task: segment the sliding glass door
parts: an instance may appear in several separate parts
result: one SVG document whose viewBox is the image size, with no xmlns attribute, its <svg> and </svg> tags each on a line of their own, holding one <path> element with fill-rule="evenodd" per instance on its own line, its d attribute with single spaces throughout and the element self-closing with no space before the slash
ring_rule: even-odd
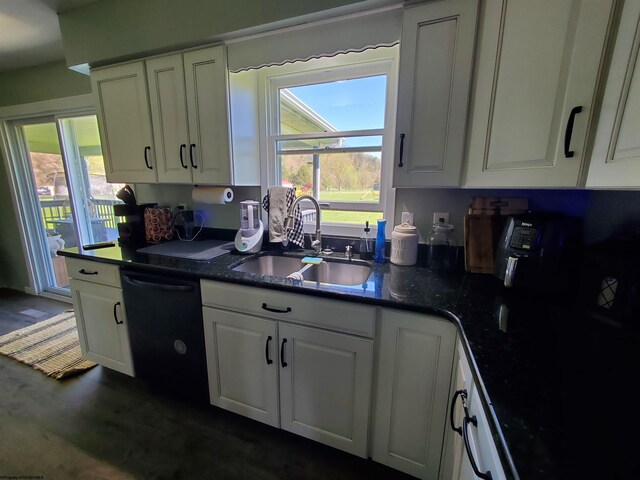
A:
<svg viewBox="0 0 640 480">
<path fill-rule="evenodd" d="M 112 205 L 120 202 L 114 195 L 122 185 L 106 183 L 105 172 L 97 124 L 95 115 L 64 117 L 48 116 L 14 122 L 15 140 L 23 161 L 22 178 L 18 179 L 25 208 L 21 213 L 29 227 L 27 231 L 28 241 L 37 244 L 35 248 L 28 249 L 35 258 L 29 259 L 37 271 L 40 290 L 63 294 L 68 294 L 69 281 L 63 257 L 57 255 L 58 249 L 117 239 L 117 231 Z"/>
</svg>

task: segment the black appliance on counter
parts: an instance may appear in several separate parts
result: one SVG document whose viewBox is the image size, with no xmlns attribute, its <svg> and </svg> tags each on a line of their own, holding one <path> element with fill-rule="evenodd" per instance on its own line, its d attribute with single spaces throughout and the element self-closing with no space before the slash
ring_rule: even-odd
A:
<svg viewBox="0 0 640 480">
<path fill-rule="evenodd" d="M 117 227 L 118 231 L 118 243 L 122 246 L 139 246 L 145 244 L 146 240 L 144 220 L 144 211 L 147 207 L 157 205 L 154 203 L 150 203 L 138 205 L 136 199 L 134 191 L 129 185 L 126 185 L 116 193 L 116 197 L 125 203 L 113 205 L 114 214 L 118 219 Z"/>
<path fill-rule="evenodd" d="M 576 268 L 581 248 L 580 220 L 558 213 L 548 212 L 546 213 L 531 213 L 508 217 L 498 244 L 495 265 L 495 275 L 503 281 L 506 287 L 521 287 L 548 293 L 558 293 L 568 289 L 571 272 Z"/>
<path fill-rule="evenodd" d="M 122 268 L 121 276 L 135 375 L 159 390 L 171 393 L 197 403 L 209 403 L 208 383 L 200 287 L 200 280 L 186 277 L 171 277 L 156 275 Z"/>
<path fill-rule="evenodd" d="M 122 220 L 117 223 L 118 235 L 118 243 L 122 246 L 137 246 L 145 244 L 144 211 L 145 208 L 155 204 L 145 204 L 141 205 L 131 204 L 117 204 L 113 205 L 114 215 Z"/>
</svg>

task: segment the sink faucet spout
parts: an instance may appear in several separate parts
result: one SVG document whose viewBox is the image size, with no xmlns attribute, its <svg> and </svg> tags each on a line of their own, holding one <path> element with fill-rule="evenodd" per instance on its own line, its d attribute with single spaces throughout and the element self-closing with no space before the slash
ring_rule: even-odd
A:
<svg viewBox="0 0 640 480">
<path fill-rule="evenodd" d="M 321 209 L 316 199 L 310 195 L 302 195 L 296 198 L 289 209 L 285 223 L 285 228 L 288 230 L 293 228 L 293 212 L 295 211 L 295 207 L 303 200 L 309 200 L 314 206 L 316 213 L 315 237 L 311 244 L 314 249 L 316 254 L 319 255 L 322 250 L 322 243 L 320 226 L 321 222 Z"/>
</svg>

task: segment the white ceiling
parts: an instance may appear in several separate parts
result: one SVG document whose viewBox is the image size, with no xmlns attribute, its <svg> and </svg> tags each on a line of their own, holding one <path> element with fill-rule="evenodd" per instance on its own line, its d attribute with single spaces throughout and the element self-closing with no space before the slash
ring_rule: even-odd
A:
<svg viewBox="0 0 640 480">
<path fill-rule="evenodd" d="M 78 7 L 98 0 L 0 0 L 0 71 L 4 71 L 41 64 L 63 59 L 64 54 L 58 21 L 57 13 Z"/>
</svg>

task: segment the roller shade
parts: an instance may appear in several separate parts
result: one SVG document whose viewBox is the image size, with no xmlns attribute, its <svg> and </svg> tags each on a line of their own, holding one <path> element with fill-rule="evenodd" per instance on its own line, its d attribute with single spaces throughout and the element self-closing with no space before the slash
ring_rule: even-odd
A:
<svg viewBox="0 0 640 480">
<path fill-rule="evenodd" d="M 276 31 L 248 39 L 229 42 L 227 46 L 228 69 L 232 72 L 236 72 L 274 65 L 280 65 L 291 62 L 335 55 L 341 53 L 360 51 L 380 46 L 390 46 L 399 42 L 402 23 L 402 9 L 398 8 L 380 12 L 354 15 L 335 20 L 329 20 Z"/>
</svg>

